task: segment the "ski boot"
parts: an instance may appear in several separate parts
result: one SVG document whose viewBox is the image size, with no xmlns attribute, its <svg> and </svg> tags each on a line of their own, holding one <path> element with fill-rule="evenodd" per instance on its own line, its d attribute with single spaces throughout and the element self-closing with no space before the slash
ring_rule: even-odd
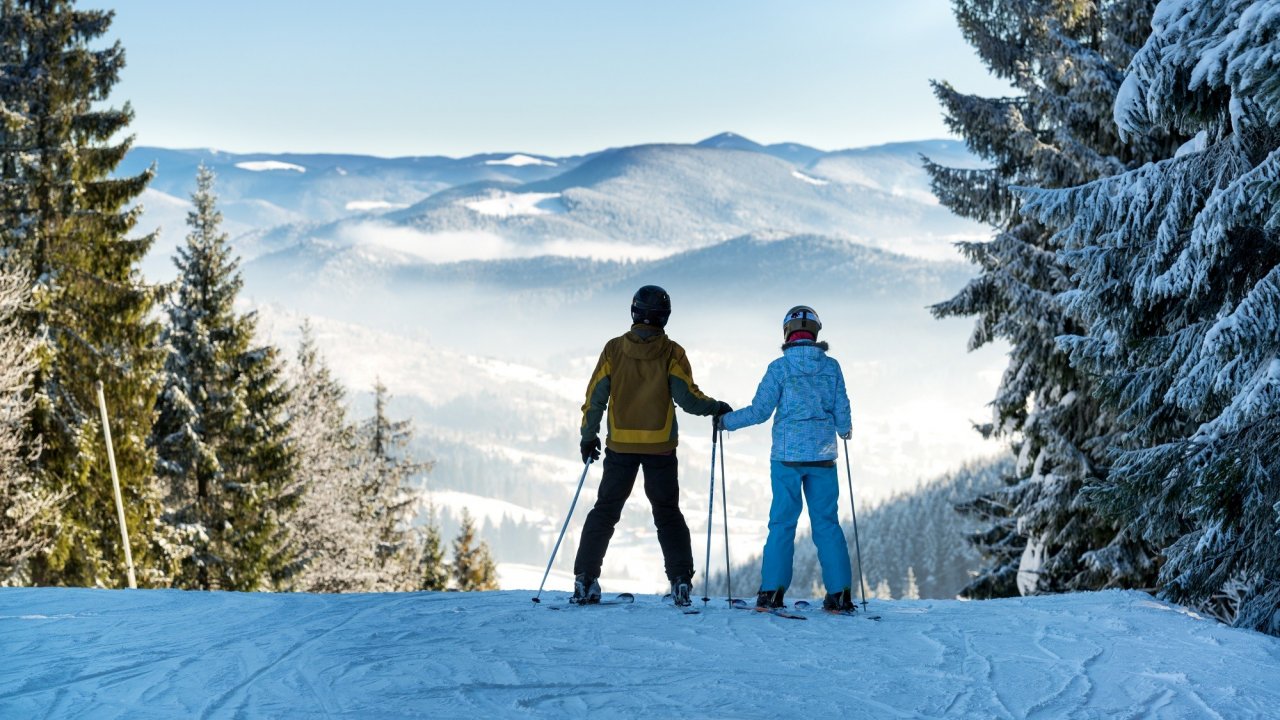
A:
<svg viewBox="0 0 1280 720">
<path fill-rule="evenodd" d="M 823 601 L 823 610 L 829 612 L 835 613 L 850 614 L 857 611 L 851 599 L 851 590 L 847 588 L 840 592 L 827 594 Z"/>
<path fill-rule="evenodd" d="M 671 594 L 674 604 L 679 607 L 687 607 L 691 605 L 691 580 L 683 576 L 678 576 L 672 581 L 671 588 Z"/>
<path fill-rule="evenodd" d="M 784 589 L 779 589 L 772 591 L 761 590 L 757 595 L 756 610 L 762 612 L 767 612 L 776 609 L 785 608 L 783 601 Z"/>
<path fill-rule="evenodd" d="M 601 596 L 601 590 L 597 579 L 589 577 L 585 574 L 579 574 L 575 577 L 574 592 L 570 602 L 576 604 L 596 604 L 600 602 Z"/>
</svg>

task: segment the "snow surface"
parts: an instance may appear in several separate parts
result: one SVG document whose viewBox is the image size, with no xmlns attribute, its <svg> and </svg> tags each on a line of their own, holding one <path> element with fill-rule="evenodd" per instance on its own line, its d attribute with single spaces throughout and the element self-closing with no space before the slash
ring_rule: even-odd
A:
<svg viewBox="0 0 1280 720">
<path fill-rule="evenodd" d="M 281 170 L 294 171 L 301 173 L 306 173 L 306 168 L 296 164 L 281 161 L 269 160 L 267 161 L 249 161 L 237 163 L 234 166 L 242 169 L 256 172 Z"/>
<path fill-rule="evenodd" d="M 409 206 L 404 203 L 395 203 L 379 200 L 370 200 L 366 201 L 350 201 L 345 204 L 344 210 L 360 212 L 378 210 L 387 210 L 402 209 Z M 339 169 L 340 173 L 346 172 Z"/>
<path fill-rule="evenodd" d="M 378 717 L 565 717 L 1112 718 L 1274 718 L 1280 699 L 1280 640 L 1248 631 L 1231 629 L 1135 592 L 1118 591 L 979 602 L 939 601 L 873 602 L 882 622 L 818 615 L 799 622 L 727 608 L 717 599 L 699 615 L 682 616 L 653 596 L 640 596 L 635 606 L 547 609 L 565 598 L 564 591 L 545 592 L 542 607 L 529 602 L 533 592 L 325 595 L 0 588 L 0 717 Z"/>
<path fill-rule="evenodd" d="M 554 520 L 543 513 L 501 500 L 463 492 L 448 490 L 432 490 L 422 495 L 420 501 L 426 510 L 432 506 L 439 508 L 447 508 L 458 516 L 465 508 L 478 523 L 487 522 L 497 524 L 507 517 L 519 521 L 539 523 Z"/>
<path fill-rule="evenodd" d="M 830 184 L 829 181 L 823 180 L 810 176 L 798 171 L 793 170 L 791 174 L 794 177 L 809 184 L 817 186 L 822 186 Z"/>
<path fill-rule="evenodd" d="M 479 214 L 500 217 L 506 217 L 526 215 L 545 215 L 563 212 L 563 204 L 557 201 L 561 197 L 561 193 L 511 193 L 501 192 L 485 196 L 479 199 L 468 200 L 461 204 Z"/>
<path fill-rule="evenodd" d="M 485 161 L 485 165 L 503 165 L 519 167 L 524 166 L 534 165 L 556 167 L 558 163 L 518 153 L 505 158 Z"/>
</svg>

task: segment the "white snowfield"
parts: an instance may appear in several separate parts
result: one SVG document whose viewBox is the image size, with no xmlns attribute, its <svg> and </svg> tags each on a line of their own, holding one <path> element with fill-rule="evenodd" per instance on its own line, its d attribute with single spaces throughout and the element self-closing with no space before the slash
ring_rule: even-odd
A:
<svg viewBox="0 0 1280 720">
<path fill-rule="evenodd" d="M 982 602 L 930 601 L 872 602 L 882 622 L 817 614 L 801 622 L 729 608 L 717 598 L 700 615 L 681 615 L 652 595 L 626 606 L 548 609 L 566 593 L 545 591 L 542 606 L 531 603 L 532 591 L 332 595 L 0 588 L 0 718 L 216 718 L 345 717 L 358 718 L 577 717 L 886 718 L 1273 718 L 1280 714 L 1280 639 L 1226 627 L 1135 592 L 1108 592 Z"/>
<path fill-rule="evenodd" d="M 306 173 L 306 168 L 296 164 L 281 161 L 271 160 L 263 161 L 248 161 L 235 163 L 235 167 L 254 172 L 279 171 L 292 171 L 302 173 Z"/>
<path fill-rule="evenodd" d="M 506 165 L 519 167 L 521 166 L 536 165 L 556 167 L 557 163 L 552 161 L 538 158 L 523 154 L 518 153 L 502 159 L 493 159 L 485 161 L 485 165 Z"/>
</svg>

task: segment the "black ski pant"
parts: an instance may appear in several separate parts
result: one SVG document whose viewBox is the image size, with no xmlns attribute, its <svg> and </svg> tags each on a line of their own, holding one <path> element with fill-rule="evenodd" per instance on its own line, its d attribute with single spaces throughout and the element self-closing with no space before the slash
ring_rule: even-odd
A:
<svg viewBox="0 0 1280 720">
<path fill-rule="evenodd" d="M 678 462 L 675 452 L 660 454 L 619 453 L 606 449 L 604 453 L 603 472 L 595 505 L 586 518 L 573 572 L 596 578 L 600 576 L 604 557 L 625 503 L 631 493 L 639 470 L 643 468 L 645 493 L 649 500 L 669 582 L 681 576 L 691 581 L 694 570 L 689 529 L 679 507 Z"/>
</svg>

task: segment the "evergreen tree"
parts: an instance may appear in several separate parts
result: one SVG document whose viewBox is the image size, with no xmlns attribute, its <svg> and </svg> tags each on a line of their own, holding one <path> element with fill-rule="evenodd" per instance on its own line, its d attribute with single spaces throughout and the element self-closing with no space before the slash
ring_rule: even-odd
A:
<svg viewBox="0 0 1280 720">
<path fill-rule="evenodd" d="M 1159 585 L 1175 601 L 1205 606 L 1240 625 L 1280 634 L 1280 422 L 1280 132 L 1280 3 L 1275 0 L 1223 0 L 1203 3 L 1163 1 L 1154 13 L 1151 35 L 1133 60 L 1115 106 L 1115 119 L 1124 135 L 1138 139 L 1169 130 L 1195 137 L 1169 159 L 1073 189 L 1030 191 L 1028 209 L 1059 230 L 1060 257 L 1079 278 L 1079 288 L 1063 300 L 1087 325 L 1062 342 L 1075 365 L 1100 377 L 1097 393 L 1130 428 L 1114 442 L 1115 467 L 1098 493 L 1107 510 L 1165 553 Z"/>
<path fill-rule="evenodd" d="M 415 493 L 410 482 L 413 477 L 429 470 L 430 464 L 413 460 L 407 448 L 412 438 L 411 421 L 392 421 L 387 415 L 388 391 L 379 379 L 374 386 L 374 415 L 361 426 L 359 436 L 365 452 L 361 507 L 366 511 L 364 519 L 371 524 L 376 534 L 381 589 L 392 590 L 417 589 L 418 549 L 410 531 Z"/>
<path fill-rule="evenodd" d="M 1084 492 L 1107 474 L 1105 447 L 1118 422 L 1090 393 L 1090 378 L 1074 369 L 1054 338 L 1081 328 L 1055 299 L 1074 287 L 1070 270 L 1055 254 L 1049 230 L 1022 211 L 1012 186 L 1068 187 L 1133 168 L 1158 157 L 1173 146 L 1166 135 L 1122 139 L 1107 120 L 1126 65 L 1143 36 L 1154 3 L 1147 0 L 955 0 L 953 7 L 962 32 L 994 75 L 1010 82 L 1018 95 L 1002 99 L 962 94 L 946 83 L 934 83 L 949 125 L 990 168 L 958 170 L 927 163 L 937 197 L 955 213 L 989 224 L 997 231 L 992 241 L 961 244 L 961 250 L 982 273 L 955 297 L 932 308 L 937 317 L 977 316 L 971 350 L 1001 338 L 1011 345 L 1010 360 L 994 400 L 992 422 L 979 428 L 983 435 L 1010 438 L 1020 459 L 1008 487 L 965 506 L 991 520 L 989 529 L 974 536 L 990 562 L 964 593 L 971 598 L 1015 594 L 1017 568 L 1028 541 L 1045 557 L 1037 592 L 1150 584 L 1154 569 L 1150 549 L 1087 505 Z"/>
<path fill-rule="evenodd" d="M 461 528 L 453 543 L 453 554 L 452 573 L 455 586 L 460 591 L 498 590 L 496 567 L 486 543 L 477 541 L 474 520 L 468 511 L 464 510 Z"/>
<path fill-rule="evenodd" d="M 904 581 L 904 591 L 902 599 L 909 600 L 916 600 L 920 599 L 920 593 L 915 574 L 914 568 L 909 566 Z"/>
<path fill-rule="evenodd" d="M 1 0 L 0 5 L 0 235 L 0 245 L 23 262 L 33 302 L 23 328 L 39 339 L 33 383 L 35 403 L 27 436 L 28 447 L 40 449 L 31 471 L 50 493 L 66 495 L 55 543 L 31 561 L 31 579 L 38 584 L 121 586 L 124 582 L 124 560 L 96 400 L 95 382 L 104 381 L 133 555 L 144 584 L 162 581 L 166 570 L 159 556 L 161 497 L 153 475 L 154 457 L 147 445 L 163 356 L 157 346 L 158 325 L 151 314 L 159 291 L 143 282 L 137 267 L 155 238 L 127 239 L 140 211 L 127 208 L 149 182 L 151 172 L 128 177 L 111 177 L 132 140 L 111 141 L 132 119 L 132 109 L 103 106 L 124 65 L 124 52 L 119 43 L 96 49 L 93 44 L 107 32 L 114 14 L 105 10 L 77 10 L 71 0 Z"/>
<path fill-rule="evenodd" d="M 275 348 L 255 346 L 256 315 L 237 313 L 234 306 L 242 282 L 217 210 L 213 173 L 201 165 L 188 222 L 190 233 L 174 261 L 180 273 L 173 299 L 166 306 L 168 321 L 161 340 L 168 353 L 153 440 L 157 450 L 157 473 L 167 481 L 170 499 L 177 506 L 172 518 L 191 536 L 191 550 L 173 581 L 178 588 L 253 590 L 271 586 L 289 565 L 284 519 L 293 504 L 293 457 L 287 445 L 288 428 L 284 408 L 287 397 Z"/>
<path fill-rule="evenodd" d="M 420 584 L 419 589 L 429 591 L 441 591 L 447 588 L 449 577 L 449 568 L 445 561 L 440 531 L 432 512 L 432 517 L 423 535 L 422 546 L 419 556 L 419 570 Z"/>
<path fill-rule="evenodd" d="M 869 597 L 873 599 L 892 600 L 893 598 L 887 579 L 882 578 L 874 587 L 870 592 Z"/>
<path fill-rule="evenodd" d="M 30 302 L 25 275 L 0 266 L 0 585 L 16 580 L 26 560 L 49 545 L 56 527 L 56 514 L 61 498 L 52 495 L 30 475 L 28 455 L 32 452 L 25 440 L 33 403 L 30 393 L 31 378 L 35 368 L 35 339 L 23 328 L 22 321 Z"/>
<path fill-rule="evenodd" d="M 377 587 L 380 568 L 376 527 L 365 518 L 362 466 L 364 451 L 357 436 L 357 429 L 347 418 L 345 389 L 334 379 L 319 352 L 310 323 L 304 323 L 292 375 L 292 391 L 288 412 L 291 432 L 290 441 L 298 460 L 297 476 L 302 494 L 293 525 L 293 543 L 297 563 L 290 587 L 307 592 L 349 592 L 372 591 Z"/>
</svg>

